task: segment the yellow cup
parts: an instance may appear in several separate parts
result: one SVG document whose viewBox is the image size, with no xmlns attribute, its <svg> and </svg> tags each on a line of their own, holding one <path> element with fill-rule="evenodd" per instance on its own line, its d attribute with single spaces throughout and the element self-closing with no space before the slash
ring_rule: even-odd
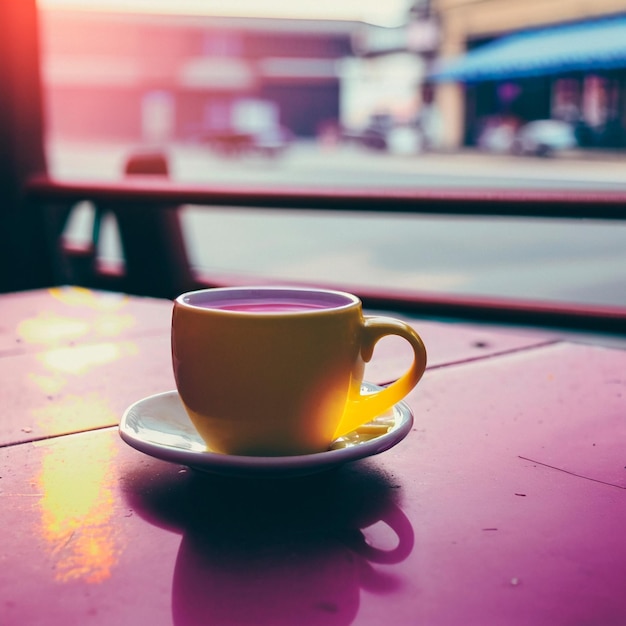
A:
<svg viewBox="0 0 626 626">
<path fill-rule="evenodd" d="M 354 295 L 337 291 L 301 288 L 264 287 L 211 288 L 182 294 L 174 302 L 172 322 L 172 358 L 177 390 L 193 424 L 211 451 L 229 454 L 263 456 L 297 455 L 325 451 L 332 441 L 382 414 L 407 395 L 420 379 L 426 367 L 426 350 L 420 337 L 408 324 L 393 318 L 363 315 L 361 301 Z M 360 394 L 365 364 L 372 358 L 375 344 L 385 335 L 397 335 L 407 340 L 413 348 L 414 359 L 407 371 L 387 388 L 370 395 Z"/>
</svg>

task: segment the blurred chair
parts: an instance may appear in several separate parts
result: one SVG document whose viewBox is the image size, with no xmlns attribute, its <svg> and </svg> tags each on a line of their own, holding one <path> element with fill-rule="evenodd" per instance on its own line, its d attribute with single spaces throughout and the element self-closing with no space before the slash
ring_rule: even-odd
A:
<svg viewBox="0 0 626 626">
<path fill-rule="evenodd" d="M 196 283 L 191 270 L 181 226 L 178 207 L 164 206 L 160 203 L 135 203 L 119 200 L 91 201 L 93 208 L 93 222 L 91 234 L 87 241 L 72 242 L 66 239 L 62 243 L 62 270 L 67 282 L 91 288 L 118 291 L 136 295 L 171 298 L 186 290 L 193 289 Z M 127 177 L 147 177 L 151 179 L 169 179 L 169 165 L 165 152 L 134 152 L 125 161 L 123 173 Z M 103 226 L 107 215 L 113 215 L 119 234 L 123 258 L 119 260 L 104 258 L 101 254 Z"/>
<path fill-rule="evenodd" d="M 150 151 L 146 152 L 138 152 L 130 155 L 126 161 L 124 171 L 125 175 L 149 175 L 169 177 L 169 165 L 167 157 L 165 153 L 161 151 Z"/>
<path fill-rule="evenodd" d="M 179 207 L 120 207 L 111 207 L 118 224 L 125 261 L 125 271 L 124 290 L 131 293 L 161 297 L 174 297 L 194 284 L 180 221 Z M 167 155 L 160 151 L 154 152 L 138 152 L 130 155 L 125 164 L 124 171 L 126 176 L 144 176 L 169 178 L 169 164 Z"/>
<path fill-rule="evenodd" d="M 57 229 L 59 241 L 59 273 L 63 278 L 63 282 L 91 288 L 116 291 L 145 296 L 172 298 L 184 291 L 194 288 L 197 284 L 191 270 L 181 226 L 178 207 L 166 206 L 158 200 L 158 187 L 155 202 L 135 202 L 121 198 L 102 200 L 85 198 L 93 209 L 93 222 L 90 235 L 86 239 L 76 241 L 62 235 L 68 220 L 68 216 L 83 203 L 74 203 L 64 207 L 63 219 Z M 127 177 L 146 177 L 150 179 L 169 179 L 169 168 L 167 156 L 161 152 L 138 152 L 130 155 L 125 162 L 122 174 Z M 103 233 L 106 229 L 105 222 L 108 216 L 113 216 L 119 235 L 122 251 L 122 259 L 106 258 L 102 253 Z M 46 209 L 49 214 L 52 208 L 47 205 Z"/>
</svg>

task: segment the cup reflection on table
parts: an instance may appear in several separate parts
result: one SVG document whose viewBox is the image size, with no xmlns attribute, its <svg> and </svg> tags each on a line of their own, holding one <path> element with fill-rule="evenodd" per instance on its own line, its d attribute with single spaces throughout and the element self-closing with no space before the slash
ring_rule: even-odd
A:
<svg viewBox="0 0 626 626">
<path fill-rule="evenodd" d="M 401 584 L 389 566 L 404 560 L 413 548 L 413 529 L 402 511 L 390 498 L 382 496 L 384 487 L 376 500 L 370 499 L 372 487 L 371 481 L 366 496 L 358 487 L 351 493 L 332 487 L 327 477 L 309 482 L 306 489 L 247 485 L 243 492 L 228 481 L 200 480 L 196 487 L 202 492 L 210 488 L 212 502 L 185 532 L 179 551 L 174 573 L 172 610 L 175 624 L 179 626 L 210 624 L 217 626 L 348 626 L 359 611 L 361 588 L 380 593 L 390 593 Z M 393 534 L 394 548 L 384 549 L 367 544 L 363 530 L 376 524 L 386 525 L 385 544 Z M 246 500 L 234 502 L 235 497 Z"/>
<path fill-rule="evenodd" d="M 315 475 L 280 479 L 243 479 L 209 475 L 156 464 L 140 467 L 125 480 L 125 491 L 129 504 L 135 512 L 153 524 L 183 534 L 173 573 L 172 614 L 175 626 L 233 626 L 348 626 L 358 614 L 362 589 L 392 597 L 395 590 L 405 583 L 395 566 L 411 555 L 414 544 L 413 528 L 398 503 L 399 488 L 369 461 L 361 462 Z"/>
</svg>

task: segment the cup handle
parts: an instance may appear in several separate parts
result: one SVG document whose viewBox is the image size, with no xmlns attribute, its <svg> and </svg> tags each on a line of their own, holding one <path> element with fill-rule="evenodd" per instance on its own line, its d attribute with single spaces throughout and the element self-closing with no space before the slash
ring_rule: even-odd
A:
<svg viewBox="0 0 626 626">
<path fill-rule="evenodd" d="M 346 434 L 384 413 L 407 395 L 414 388 L 421 378 L 426 367 L 427 359 L 426 349 L 421 338 L 413 328 L 403 321 L 393 318 L 374 316 L 364 316 L 361 356 L 365 362 L 369 362 L 372 357 L 376 343 L 385 336 L 392 335 L 399 336 L 407 340 L 413 349 L 414 359 L 408 370 L 397 380 L 387 387 L 376 393 L 354 397 L 349 400 L 343 417 L 335 433 L 335 438 Z"/>
</svg>

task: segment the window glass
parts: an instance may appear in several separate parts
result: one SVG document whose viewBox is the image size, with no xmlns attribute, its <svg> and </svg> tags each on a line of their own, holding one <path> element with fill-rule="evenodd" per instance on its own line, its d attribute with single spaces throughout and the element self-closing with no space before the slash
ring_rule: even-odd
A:
<svg viewBox="0 0 626 626">
<path fill-rule="evenodd" d="M 233 0 L 211 14 L 204 2 L 83 1 L 39 0 L 49 168 L 53 176 L 69 179 L 121 180 L 128 157 L 139 152 L 164 153 L 170 179 L 183 183 L 231 185 L 239 188 L 292 186 L 367 189 L 492 189 L 624 192 L 626 188 L 626 55 L 610 45 L 626 38 L 626 0 L 621 15 L 615 15 L 615 3 L 598 3 L 594 19 L 582 14 L 579 2 L 563 2 L 557 14 L 537 0 L 511 13 L 508 0 L 487 3 L 398 0 L 394 2 L 316 2 L 314 7 L 291 2 Z M 496 296 L 626 306 L 626 223 L 609 221 L 398 215 L 381 210 L 381 214 L 336 214 L 187 206 L 180 215 L 192 262 L 200 271 L 357 287 L 362 285 L 483 296 Z M 88 219 L 71 220 L 69 238 L 87 237 L 91 232 Z M 106 257 L 120 254 L 119 239 L 109 235 L 101 243 Z M 579 65 L 570 65 L 572 41 L 577 41 Z"/>
</svg>

